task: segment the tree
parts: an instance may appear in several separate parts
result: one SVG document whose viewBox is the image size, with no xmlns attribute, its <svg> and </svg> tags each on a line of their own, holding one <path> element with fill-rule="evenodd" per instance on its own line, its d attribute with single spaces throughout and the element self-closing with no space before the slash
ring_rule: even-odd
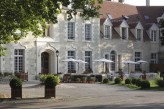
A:
<svg viewBox="0 0 164 109">
<path fill-rule="evenodd" d="M 78 10 L 78 9 L 82 9 L 84 11 L 80 14 L 84 19 L 88 19 L 90 17 L 98 17 L 99 15 L 98 10 L 100 7 L 99 3 L 100 4 L 104 0 L 0 0 L 0 49 L 0 55 L 2 55 L 4 50 L 6 50 L 2 46 L 3 44 L 7 44 L 13 41 L 15 42 L 22 38 L 26 36 L 29 31 L 30 31 L 34 34 L 33 35 L 37 37 L 37 36 L 41 35 L 46 27 L 46 23 L 57 23 L 57 15 L 60 14 L 62 9 L 61 6 L 66 6 L 70 5 L 73 7 L 67 11 L 69 21 L 72 17 L 72 15 L 76 15 Z M 18 34 L 17 30 L 21 32 L 21 34 Z"/>
<path fill-rule="evenodd" d="M 160 39 L 162 47 L 164 44 L 164 19 L 162 19 L 159 21 L 159 25 L 161 34 Z"/>
</svg>

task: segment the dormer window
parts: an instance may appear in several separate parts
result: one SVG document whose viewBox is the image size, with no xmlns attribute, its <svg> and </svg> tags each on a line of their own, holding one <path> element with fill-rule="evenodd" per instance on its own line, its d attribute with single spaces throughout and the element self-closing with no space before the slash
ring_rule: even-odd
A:
<svg viewBox="0 0 164 109">
<path fill-rule="evenodd" d="M 142 37 L 142 30 L 141 29 L 137 29 L 137 36 L 136 37 L 137 41 L 141 41 Z"/>
<path fill-rule="evenodd" d="M 123 27 L 122 28 L 122 40 L 126 40 L 127 38 L 127 28 Z"/>
<path fill-rule="evenodd" d="M 151 33 L 151 40 L 152 42 L 156 42 L 157 40 L 157 31 L 156 30 L 152 30 Z"/>
<path fill-rule="evenodd" d="M 104 38 L 105 38 L 109 39 L 110 37 L 110 26 L 109 25 L 105 25 Z"/>
</svg>

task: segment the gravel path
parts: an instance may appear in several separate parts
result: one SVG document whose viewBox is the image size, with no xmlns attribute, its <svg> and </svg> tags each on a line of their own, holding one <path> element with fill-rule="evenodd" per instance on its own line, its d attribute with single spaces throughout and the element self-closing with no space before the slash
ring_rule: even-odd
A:
<svg viewBox="0 0 164 109">
<path fill-rule="evenodd" d="M 99 84 L 91 84 L 69 83 L 63 83 L 58 86 L 57 87 L 57 98 L 55 99 L 44 99 L 44 86 L 42 85 L 38 85 L 35 83 L 28 84 L 28 83 L 23 85 L 23 99 L 11 100 L 13 99 L 6 99 L 0 102 L 0 109 L 2 108 L 9 109 L 13 108 L 26 109 L 38 109 L 36 108 L 45 109 L 61 109 L 59 108 L 68 109 L 164 109 L 164 93 L 161 91 L 150 91 L 132 90 L 128 88 L 120 86 L 109 85 Z M 1 90 L 0 88 L 0 93 L 4 93 L 6 98 L 10 98 L 10 88 L 8 85 L 4 84 L 0 84 Z"/>
</svg>

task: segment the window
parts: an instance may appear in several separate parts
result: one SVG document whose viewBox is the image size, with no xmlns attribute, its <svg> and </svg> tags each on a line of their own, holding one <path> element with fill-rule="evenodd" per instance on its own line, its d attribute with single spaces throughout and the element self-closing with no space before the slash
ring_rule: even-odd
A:
<svg viewBox="0 0 164 109">
<path fill-rule="evenodd" d="M 127 29 L 123 27 L 122 30 L 122 39 L 125 40 L 126 40 L 127 34 Z"/>
<path fill-rule="evenodd" d="M 106 38 L 110 38 L 110 26 L 106 25 L 105 24 L 105 28 L 104 37 Z"/>
<path fill-rule="evenodd" d="M 141 61 L 141 52 L 135 52 L 135 62 L 139 61 L 140 59 Z M 135 64 L 135 70 L 141 70 L 141 65 L 139 64 Z"/>
<path fill-rule="evenodd" d="M 157 64 L 157 53 L 151 53 L 151 62 L 149 63 L 153 64 Z"/>
<path fill-rule="evenodd" d="M 137 29 L 137 38 L 135 38 L 139 41 L 141 41 L 141 37 L 142 33 L 141 34 L 141 29 Z"/>
<path fill-rule="evenodd" d="M 75 70 L 75 63 L 73 62 L 68 62 L 68 70 Z M 75 51 L 68 51 L 68 59 L 71 58 L 75 59 Z"/>
<path fill-rule="evenodd" d="M 152 42 L 156 42 L 157 40 L 157 31 L 156 30 L 152 30 L 151 33 L 151 40 Z"/>
<path fill-rule="evenodd" d="M 85 65 L 85 69 L 92 69 L 92 51 L 85 51 L 85 62 L 87 62 Z"/>
<path fill-rule="evenodd" d="M 15 49 L 14 54 L 14 72 L 23 72 L 24 70 L 24 50 L 22 49 Z"/>
<path fill-rule="evenodd" d="M 105 63 L 105 72 L 109 72 L 109 63 Z M 107 54 L 105 54 L 105 59 L 109 59 L 109 55 Z"/>
<path fill-rule="evenodd" d="M 116 65 L 115 67 L 116 59 L 116 55 L 115 51 L 111 51 L 110 58 L 113 62 L 111 64 L 111 70 L 114 71 L 115 71 L 115 69 Z"/>
<path fill-rule="evenodd" d="M 68 22 L 68 39 L 74 40 L 75 38 L 75 23 L 73 22 Z"/>
<path fill-rule="evenodd" d="M 85 24 L 85 40 L 91 40 L 91 24 Z"/>
</svg>

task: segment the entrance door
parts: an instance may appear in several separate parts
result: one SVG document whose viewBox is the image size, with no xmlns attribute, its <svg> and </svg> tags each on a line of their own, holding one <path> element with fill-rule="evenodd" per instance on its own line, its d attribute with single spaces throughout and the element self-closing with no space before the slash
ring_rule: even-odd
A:
<svg viewBox="0 0 164 109">
<path fill-rule="evenodd" d="M 49 53 L 45 52 L 44 51 L 41 55 L 41 73 L 48 74 L 49 72 Z"/>
</svg>

